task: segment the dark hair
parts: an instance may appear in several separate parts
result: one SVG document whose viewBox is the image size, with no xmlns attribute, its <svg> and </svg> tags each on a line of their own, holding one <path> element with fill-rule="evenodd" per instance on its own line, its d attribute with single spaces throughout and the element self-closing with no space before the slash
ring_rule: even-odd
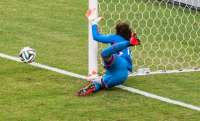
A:
<svg viewBox="0 0 200 121">
<path fill-rule="evenodd" d="M 122 36 L 124 39 L 129 40 L 131 37 L 132 31 L 128 23 L 123 22 L 119 22 L 119 24 L 118 22 L 115 28 L 116 30 L 116 34 Z"/>
</svg>

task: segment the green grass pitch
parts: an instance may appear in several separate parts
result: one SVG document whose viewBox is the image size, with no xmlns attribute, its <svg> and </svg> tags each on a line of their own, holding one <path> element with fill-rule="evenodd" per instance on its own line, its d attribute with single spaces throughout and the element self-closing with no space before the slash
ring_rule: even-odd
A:
<svg viewBox="0 0 200 121">
<path fill-rule="evenodd" d="M 75 95 L 77 91 L 85 82 L 81 80 L 53 72 L 48 71 L 33 67 L 29 65 L 10 61 L 0 58 L 0 121 L 200 121 L 200 112 L 169 104 L 125 91 L 115 88 L 105 91 L 105 90 L 88 97 L 78 97 Z M 87 6 L 87 0 L 2 0 L 0 2 L 0 52 L 15 56 L 16 57 L 21 47 L 30 46 L 36 49 L 37 53 L 37 62 L 60 68 L 80 74 L 87 75 L 87 21 L 84 16 Z M 164 75 L 154 75 L 143 77 L 130 77 L 124 85 L 136 88 L 181 101 L 198 106 L 200 106 L 200 72 L 188 73 Z"/>
</svg>

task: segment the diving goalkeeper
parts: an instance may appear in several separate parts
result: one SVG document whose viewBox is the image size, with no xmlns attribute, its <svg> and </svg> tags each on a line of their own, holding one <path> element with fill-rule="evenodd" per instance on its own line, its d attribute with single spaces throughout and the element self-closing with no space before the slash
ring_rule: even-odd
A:
<svg viewBox="0 0 200 121">
<path fill-rule="evenodd" d="M 128 47 L 135 46 L 136 46 L 140 44 L 140 42 L 135 33 L 133 33 L 129 25 L 129 24 L 121 22 L 117 24 L 115 28 L 116 30 L 116 34 L 102 35 L 104 34 L 99 33 L 98 28 L 98 23 L 101 19 L 101 17 L 99 17 L 91 20 L 92 26 L 92 31 L 93 39 L 98 42 L 103 43 L 111 45 L 110 46 L 106 48 L 101 52 L 101 56 L 103 60 L 105 71 L 104 75 L 102 77 L 93 79 L 88 82 L 85 86 L 78 91 L 78 95 L 81 96 L 86 96 L 98 91 L 102 89 L 108 89 L 113 87 L 117 85 L 123 84 L 128 77 L 128 73 L 133 71 L 132 70 L 132 57 L 131 49 Z"/>
</svg>

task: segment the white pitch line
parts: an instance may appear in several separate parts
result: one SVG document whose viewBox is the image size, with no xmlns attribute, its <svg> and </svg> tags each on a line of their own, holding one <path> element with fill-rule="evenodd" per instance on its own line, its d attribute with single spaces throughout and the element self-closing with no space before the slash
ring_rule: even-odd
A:
<svg viewBox="0 0 200 121">
<path fill-rule="evenodd" d="M 198 106 L 196 106 L 189 104 L 179 101 L 170 99 L 165 97 L 163 97 L 147 92 L 137 89 L 131 87 L 127 87 L 122 85 L 118 85 L 120 86 L 116 86 L 116 87 L 121 89 L 124 90 L 137 94 L 142 95 L 146 97 L 147 97 L 159 100 L 167 103 L 176 105 L 190 109 L 198 111 L 200 111 L 200 107 Z M 48 70 L 62 74 L 70 76 L 81 79 L 86 79 L 86 76 L 81 75 L 67 71 L 53 67 L 52 67 L 45 65 L 37 63 L 34 62 L 34 63 L 29 64 L 32 65 L 32 66 Z M 19 62 L 22 62 L 16 57 L 11 56 L 1 53 L 0 53 L 0 57 L 11 60 Z"/>
<path fill-rule="evenodd" d="M 200 111 L 200 107 L 185 103 L 180 101 L 174 100 L 164 97 L 163 97 L 150 93 L 137 89 L 131 87 L 127 87 L 122 85 L 120 85 L 116 87 L 118 87 L 118 88 L 129 91 L 130 92 L 145 96 L 146 97 L 152 98 L 155 99 L 168 103 L 181 106 L 187 108 L 194 110 Z"/>
<path fill-rule="evenodd" d="M 52 67 L 45 65 L 34 62 L 29 64 L 32 65 L 32 66 L 48 70 L 56 72 L 62 74 L 70 76 L 81 79 L 86 79 L 86 77 L 78 74 L 67 71 L 53 67 Z M 0 52 L 0 57 L 11 60 L 19 62 L 22 62 L 19 58 L 11 56 L 1 53 Z"/>
</svg>

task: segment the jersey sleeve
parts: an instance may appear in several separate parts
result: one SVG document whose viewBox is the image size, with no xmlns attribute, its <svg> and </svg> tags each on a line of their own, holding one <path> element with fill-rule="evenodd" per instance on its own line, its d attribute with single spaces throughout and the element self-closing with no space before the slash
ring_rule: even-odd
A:
<svg viewBox="0 0 200 121">
<path fill-rule="evenodd" d="M 92 35 L 94 40 L 99 42 L 106 43 L 113 43 L 114 39 L 113 40 L 113 35 L 106 35 L 99 33 L 98 28 L 99 27 L 95 24 L 93 25 L 92 26 Z"/>
</svg>

